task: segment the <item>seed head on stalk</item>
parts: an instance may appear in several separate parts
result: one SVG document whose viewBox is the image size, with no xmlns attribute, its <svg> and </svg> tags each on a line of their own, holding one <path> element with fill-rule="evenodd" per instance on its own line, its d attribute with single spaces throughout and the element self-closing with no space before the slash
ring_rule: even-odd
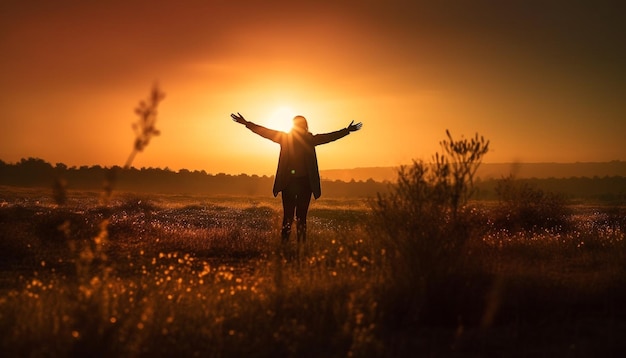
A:
<svg viewBox="0 0 626 358">
<path fill-rule="evenodd" d="M 135 133 L 136 137 L 133 149 L 124 167 L 125 169 L 129 168 L 136 154 L 142 151 L 149 144 L 151 137 L 160 135 L 160 131 L 155 126 L 157 115 L 157 109 L 159 102 L 165 98 L 165 93 L 160 90 L 156 84 L 155 84 L 147 101 L 142 100 L 134 112 L 139 116 L 139 120 L 131 125 Z"/>
<path fill-rule="evenodd" d="M 157 108 L 159 104 L 165 97 L 165 93 L 160 90 L 156 83 L 152 89 L 150 94 L 147 100 L 141 100 L 139 104 L 135 109 L 135 113 L 140 117 L 132 126 L 136 136 L 132 150 L 125 164 L 123 169 L 129 169 L 137 153 L 143 151 L 150 141 L 152 137 L 160 135 L 160 131 L 155 126 L 157 115 Z M 103 204 L 107 203 L 111 196 L 116 178 L 116 167 L 111 167 L 106 174 L 103 187 L 103 194 L 101 200 Z"/>
</svg>

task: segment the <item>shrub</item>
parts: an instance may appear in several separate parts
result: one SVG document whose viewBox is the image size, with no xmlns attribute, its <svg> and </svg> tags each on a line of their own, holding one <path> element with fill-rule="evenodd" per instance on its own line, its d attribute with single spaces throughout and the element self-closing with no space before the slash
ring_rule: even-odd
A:
<svg viewBox="0 0 626 358">
<path fill-rule="evenodd" d="M 564 196 L 556 193 L 546 192 L 527 183 L 517 180 L 511 176 L 499 181 L 496 187 L 496 192 L 498 200 L 493 217 L 494 225 L 497 229 L 504 229 L 512 232 L 527 231 L 533 232 L 539 230 L 563 230 L 569 227 L 569 218 L 571 213 Z"/>
<path fill-rule="evenodd" d="M 465 205 L 473 192 L 473 177 L 483 157 L 487 153 L 489 142 L 477 135 L 471 140 L 464 139 L 454 140 L 447 130 L 448 139 L 440 142 L 444 154 L 435 153 L 433 165 L 414 160 L 412 167 L 401 167 L 398 172 L 398 180 L 388 194 L 379 194 L 376 201 L 371 202 L 372 216 L 370 223 L 370 231 L 374 237 L 379 239 L 387 255 L 391 271 L 391 283 L 407 304 L 414 313 L 418 313 L 421 305 L 426 304 L 426 292 L 433 292 L 433 286 L 441 283 L 460 272 L 460 256 L 475 224 L 475 212 Z"/>
</svg>

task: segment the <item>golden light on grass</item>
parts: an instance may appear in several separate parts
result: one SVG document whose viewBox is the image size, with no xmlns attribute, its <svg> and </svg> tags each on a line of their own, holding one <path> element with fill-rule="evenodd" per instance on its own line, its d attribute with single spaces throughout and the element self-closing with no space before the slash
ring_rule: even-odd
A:
<svg viewBox="0 0 626 358">
<path fill-rule="evenodd" d="M 173 230 L 173 217 L 187 224 L 207 214 L 205 208 L 155 204 L 150 223 L 135 224 L 146 213 L 137 210 L 114 216 L 109 225 L 115 238 L 110 240 L 109 271 L 100 271 L 94 280 L 87 271 L 83 288 L 90 290 L 77 297 L 69 294 L 80 283 L 64 273 L 54 274 L 50 271 L 55 262 L 47 250 L 32 264 L 40 270 L 38 275 L 22 277 L 20 286 L 0 298 L 0 309 L 5 325 L 13 330 L 11 341 L 38 351 L 68 353 L 102 344 L 106 350 L 136 354 L 145 347 L 147 353 L 178 352 L 188 355 L 201 350 L 217 356 L 225 351 L 238 353 L 251 342 L 259 352 L 298 344 L 296 353 L 307 352 L 319 341 L 309 339 L 318 328 L 332 333 L 341 340 L 329 342 L 329 349 L 350 355 L 384 346 L 389 338 L 384 328 L 394 316 L 385 316 L 380 313 L 391 312 L 402 301 L 394 297 L 415 297 L 390 285 L 403 283 L 391 278 L 388 265 L 395 256 L 386 256 L 378 238 L 358 224 L 368 216 L 366 208 L 348 209 L 342 203 L 312 212 L 318 223 L 313 231 L 309 259 L 301 262 L 272 261 L 273 247 L 265 244 L 276 232 L 266 211 L 252 211 L 237 202 L 227 205 L 218 199 L 209 208 L 210 214 L 223 220 L 212 224 L 222 226 L 227 233 L 216 232 L 200 222 L 184 230 Z M 623 271 L 623 229 L 606 223 L 607 218 L 595 212 L 577 216 L 572 231 L 544 231 L 518 234 L 501 231 L 491 222 L 483 239 L 467 243 L 472 251 L 486 254 L 471 268 L 492 276 L 497 266 L 506 269 L 499 272 L 513 292 L 523 294 L 540 288 L 540 293 L 552 294 L 543 284 L 555 282 L 581 290 L 580 278 L 585 279 L 584 291 L 606 300 L 605 285 L 616 281 Z M 474 327 L 500 328 L 511 307 L 506 295 L 501 295 L 499 282 L 484 286 L 465 286 L 474 276 L 460 281 L 460 294 L 467 294 L 477 304 L 462 309 L 463 318 L 477 316 L 477 321 L 451 325 L 447 334 L 458 342 L 472 336 L 466 334 Z M 508 283 L 523 272 L 526 284 L 518 288 Z M 577 301 L 563 300 L 564 312 L 578 308 Z M 147 226 L 153 230 L 144 240 L 133 240 Z M 607 261 L 600 267 L 590 255 L 599 255 Z M 33 332 L 42 337 L 40 344 L 32 348 Z M 137 230 L 118 230 L 132 223 Z M 86 219 L 97 217 L 97 212 L 86 212 Z M 514 307 L 515 311 L 537 308 L 532 306 Z M 204 237 L 202 247 L 195 244 L 199 237 Z M 247 248 L 240 247 L 240 239 L 246 239 Z M 130 260 L 142 270 L 130 269 Z M 609 302 L 617 302 L 618 295 L 608 297 Z M 408 274 L 398 273 L 395 277 L 401 280 Z M 350 351 L 346 353 L 345 342 L 351 342 Z M 276 272 L 281 273 L 281 282 L 276 280 Z M 409 285 L 410 294 L 415 294 L 414 286 Z M 537 258 L 536 252 L 549 252 Z M 161 237 L 159 243 L 148 238 Z M 569 269 L 564 275 L 559 267 Z M 600 273 L 606 277 L 597 282 Z M 533 261 L 524 262 L 526 255 Z"/>
</svg>

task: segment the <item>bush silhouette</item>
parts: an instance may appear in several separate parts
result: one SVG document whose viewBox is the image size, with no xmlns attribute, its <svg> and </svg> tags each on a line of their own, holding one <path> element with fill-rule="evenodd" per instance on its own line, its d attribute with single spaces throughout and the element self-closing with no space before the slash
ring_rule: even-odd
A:
<svg viewBox="0 0 626 358">
<path fill-rule="evenodd" d="M 539 230 L 563 230 L 569 228 L 569 219 L 571 212 L 568 207 L 566 198 L 560 194 L 544 191 L 525 182 L 519 182 L 512 175 L 500 180 L 495 189 L 498 199 L 498 203 L 493 218 L 495 228 L 514 232 L 525 231 L 533 232 Z"/>
<path fill-rule="evenodd" d="M 447 130 L 447 140 L 440 142 L 444 154 L 435 153 L 433 165 L 416 160 L 411 167 L 401 167 L 398 172 L 398 180 L 388 194 L 379 194 L 377 199 L 371 203 L 372 217 L 370 224 L 370 232 L 382 243 L 391 271 L 391 288 L 399 290 L 396 294 L 401 295 L 414 314 L 418 314 L 424 305 L 430 305 L 427 301 L 427 292 L 438 291 L 435 287 L 461 271 L 461 253 L 474 228 L 480 227 L 473 223 L 477 218 L 475 212 L 466 206 L 467 202 L 474 190 L 473 177 L 483 157 L 488 151 L 489 142 L 477 135 L 470 140 L 466 139 L 454 140 Z"/>
</svg>

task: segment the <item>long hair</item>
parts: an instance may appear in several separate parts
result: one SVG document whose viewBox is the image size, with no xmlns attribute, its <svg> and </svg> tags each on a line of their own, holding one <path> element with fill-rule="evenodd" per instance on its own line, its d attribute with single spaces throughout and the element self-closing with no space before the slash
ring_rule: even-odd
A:
<svg viewBox="0 0 626 358">
<path fill-rule="evenodd" d="M 294 129 L 300 132 L 307 133 L 308 131 L 308 123 L 305 117 L 300 115 L 298 115 L 293 118 L 293 129 Z"/>
</svg>

